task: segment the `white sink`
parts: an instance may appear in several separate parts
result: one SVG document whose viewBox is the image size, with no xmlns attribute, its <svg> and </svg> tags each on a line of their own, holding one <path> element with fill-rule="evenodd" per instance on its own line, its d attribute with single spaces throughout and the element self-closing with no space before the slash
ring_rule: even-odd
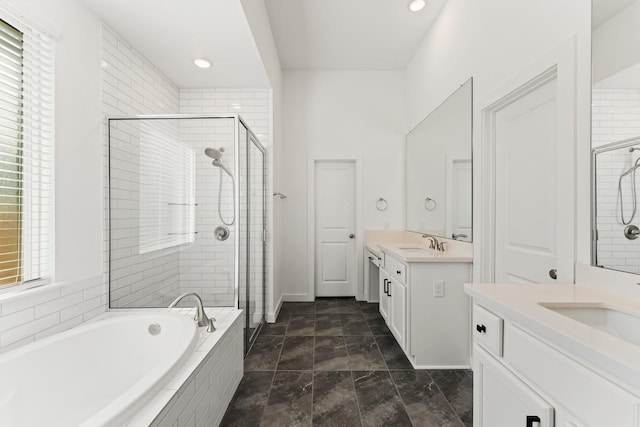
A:
<svg viewBox="0 0 640 427">
<path fill-rule="evenodd" d="M 428 253 L 432 252 L 432 250 L 428 248 L 416 247 L 398 247 L 398 249 L 407 252 L 424 252 Z"/>
<path fill-rule="evenodd" d="M 640 346 L 640 317 L 612 307 L 596 303 L 591 304 L 587 303 L 540 303 L 540 305 L 557 313 L 575 320 L 581 323 L 599 330 L 633 344 Z"/>
</svg>

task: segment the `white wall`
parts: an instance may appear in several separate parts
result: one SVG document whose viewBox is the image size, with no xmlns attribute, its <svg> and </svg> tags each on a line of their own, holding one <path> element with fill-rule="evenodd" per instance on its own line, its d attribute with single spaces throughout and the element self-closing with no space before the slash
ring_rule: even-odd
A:
<svg viewBox="0 0 640 427">
<path fill-rule="evenodd" d="M 265 70 L 271 85 L 271 91 L 269 111 L 270 115 L 269 139 L 271 143 L 268 149 L 268 188 L 281 192 L 285 167 L 282 163 L 283 155 L 283 148 L 282 73 L 280 61 L 270 25 L 264 1 L 240 0 Z M 267 317 L 268 321 L 274 321 L 282 301 L 284 275 L 286 268 L 284 246 L 284 237 L 287 232 L 284 222 L 284 205 L 275 199 L 268 198 L 267 209 L 269 222 L 267 228 L 273 231 L 267 240 Z"/>
<path fill-rule="evenodd" d="M 364 178 L 363 186 L 362 229 L 403 228 L 403 190 L 404 99 L 403 72 L 339 72 L 284 72 L 283 84 L 284 147 L 282 157 L 280 190 L 289 197 L 281 201 L 285 209 L 283 216 L 285 231 L 281 236 L 283 247 L 286 274 L 283 278 L 283 293 L 287 299 L 313 299 L 313 295 L 308 295 L 308 265 L 307 240 L 313 237 L 307 235 L 308 163 L 310 156 L 354 157 L 361 158 Z M 386 212 L 377 211 L 374 204 L 382 195 L 390 203 Z M 359 246 L 357 254 L 363 251 Z"/>
<path fill-rule="evenodd" d="M 578 142 L 576 175 L 578 184 L 574 195 L 577 206 L 577 260 L 589 263 L 590 254 L 590 228 L 589 179 L 590 123 L 589 116 L 590 94 L 590 2 L 582 0 L 532 0 L 526 1 L 486 0 L 478 3 L 461 0 L 449 0 L 431 31 L 418 49 L 406 71 L 406 87 L 407 129 L 412 128 L 470 76 L 474 77 L 474 158 L 479 158 L 480 142 L 477 137 L 480 129 L 479 114 L 485 105 L 483 100 L 519 73 L 571 38 L 577 35 L 577 138 Z M 478 231 L 483 225 L 474 211 L 474 243 L 478 243 Z M 474 178 L 479 176 L 480 170 L 474 170 Z"/>
<path fill-rule="evenodd" d="M 638 25 L 640 18 L 640 1 L 637 1 L 595 29 L 593 35 L 593 81 L 597 83 L 623 70 L 640 62 L 640 51 L 636 48 L 640 42 L 640 29 Z M 621 39 L 626 41 L 621 43 Z"/>
</svg>

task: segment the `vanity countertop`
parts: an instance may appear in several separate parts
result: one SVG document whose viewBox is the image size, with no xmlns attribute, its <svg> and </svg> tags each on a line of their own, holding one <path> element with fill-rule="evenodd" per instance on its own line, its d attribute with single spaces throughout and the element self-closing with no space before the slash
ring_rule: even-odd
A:
<svg viewBox="0 0 640 427">
<path fill-rule="evenodd" d="M 473 256 L 471 247 L 463 246 L 456 246 L 450 249 L 443 251 L 438 251 L 430 249 L 426 246 L 413 243 L 387 243 L 379 245 L 380 250 L 397 258 L 406 262 L 415 262 L 422 263 L 426 262 L 451 263 L 463 263 L 472 262 Z"/>
<path fill-rule="evenodd" d="M 563 350 L 580 358 L 607 374 L 614 376 L 622 382 L 634 387 L 636 392 L 640 391 L 640 347 L 584 324 L 544 307 L 539 304 L 565 303 L 595 305 L 602 307 L 612 308 L 640 317 L 640 301 L 621 297 L 582 285 L 564 284 L 543 285 L 539 284 L 524 285 L 512 284 L 465 284 L 465 292 L 473 298 L 475 302 L 489 309 L 500 313 L 552 343 Z"/>
</svg>

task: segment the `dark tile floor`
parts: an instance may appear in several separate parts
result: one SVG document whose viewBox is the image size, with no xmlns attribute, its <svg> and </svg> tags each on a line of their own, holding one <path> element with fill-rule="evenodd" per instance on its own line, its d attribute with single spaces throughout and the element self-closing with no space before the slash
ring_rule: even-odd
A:
<svg viewBox="0 0 640 427">
<path fill-rule="evenodd" d="M 472 426 L 472 373 L 465 370 L 414 370 L 388 329 L 378 311 L 378 305 L 359 302 L 352 298 L 320 298 L 310 303 L 284 303 L 276 323 L 266 325 L 245 360 L 245 374 L 228 408 L 221 425 L 249 427 L 254 426 L 395 426 Z"/>
</svg>

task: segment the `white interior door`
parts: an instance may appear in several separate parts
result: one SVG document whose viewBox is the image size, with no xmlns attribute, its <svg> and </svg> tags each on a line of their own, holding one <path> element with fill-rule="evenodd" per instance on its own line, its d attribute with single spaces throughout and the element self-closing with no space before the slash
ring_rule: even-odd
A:
<svg viewBox="0 0 640 427">
<path fill-rule="evenodd" d="M 315 251 L 315 290 L 316 296 L 355 296 L 355 170 L 355 163 L 351 161 L 318 161 L 315 165 L 316 196 L 315 201 L 316 238 Z"/>
<path fill-rule="evenodd" d="M 553 70 L 524 83 L 520 90 L 505 97 L 500 107 L 493 111 L 493 135 L 495 147 L 495 281 L 517 283 L 573 282 L 573 218 L 574 212 L 573 187 L 574 142 L 572 136 L 573 121 L 566 120 L 567 108 L 572 108 L 571 102 L 564 103 L 565 89 L 559 83 L 557 72 Z"/>
</svg>

